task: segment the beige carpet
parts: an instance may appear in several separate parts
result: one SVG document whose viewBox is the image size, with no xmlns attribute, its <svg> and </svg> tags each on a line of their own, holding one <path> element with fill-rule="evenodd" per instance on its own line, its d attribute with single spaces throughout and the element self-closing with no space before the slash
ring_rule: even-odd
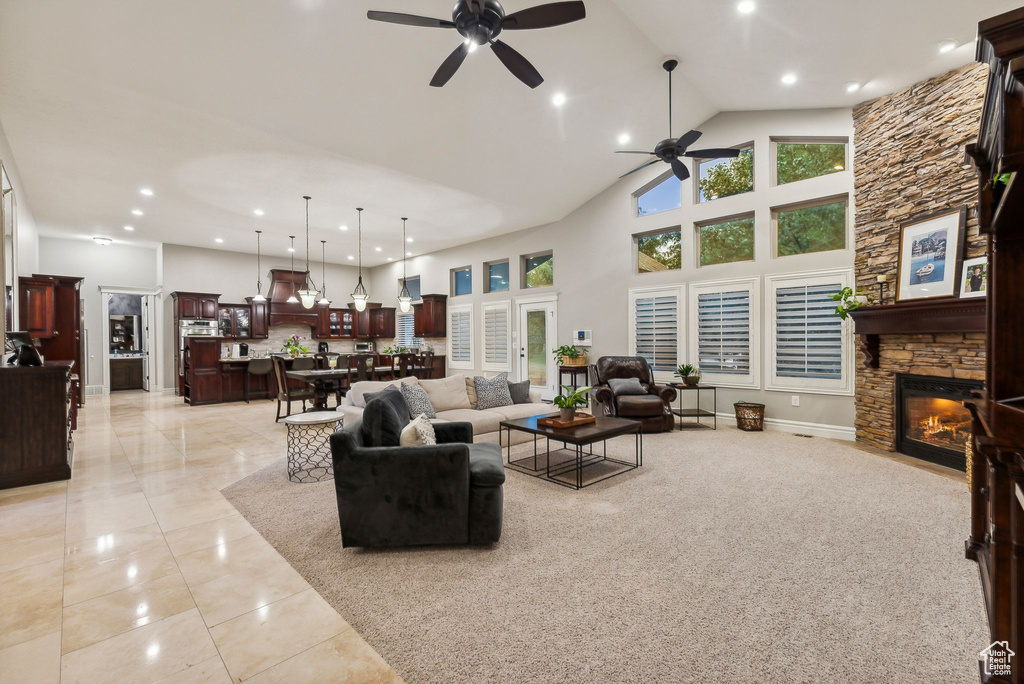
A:
<svg viewBox="0 0 1024 684">
<path fill-rule="evenodd" d="M 236 507 L 408 682 L 977 682 L 976 653 L 988 644 L 977 567 L 962 555 L 968 529 L 968 496 L 965 484 L 825 439 L 722 429 L 646 436 L 643 468 L 578 492 L 515 473 L 507 474 L 503 538 L 494 548 L 423 548 L 376 551 L 342 550 L 332 482 L 301 486 L 286 482 L 283 463 L 267 467 L 223 491 Z M 621 439 L 609 452 L 632 457 L 632 439 Z"/>
</svg>

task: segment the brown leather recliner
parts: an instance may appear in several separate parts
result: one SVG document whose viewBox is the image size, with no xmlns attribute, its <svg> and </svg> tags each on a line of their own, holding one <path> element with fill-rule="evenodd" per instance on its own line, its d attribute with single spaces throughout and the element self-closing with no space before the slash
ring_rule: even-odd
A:
<svg viewBox="0 0 1024 684">
<path fill-rule="evenodd" d="M 653 374 L 646 360 L 642 357 L 620 356 L 603 356 L 590 368 L 595 382 L 590 394 L 593 410 L 596 415 L 615 416 L 641 422 L 643 433 L 671 431 L 675 425 L 670 403 L 678 396 L 674 388 L 655 384 Z M 608 379 L 619 378 L 625 379 L 634 377 L 639 379 L 642 387 L 646 390 L 646 394 L 615 396 L 608 384 Z"/>
</svg>

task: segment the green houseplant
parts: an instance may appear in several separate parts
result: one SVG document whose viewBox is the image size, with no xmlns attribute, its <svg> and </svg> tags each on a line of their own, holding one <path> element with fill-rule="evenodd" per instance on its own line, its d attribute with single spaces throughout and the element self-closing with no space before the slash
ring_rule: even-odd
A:
<svg viewBox="0 0 1024 684">
<path fill-rule="evenodd" d="M 582 366 L 586 364 L 586 353 L 581 350 L 574 345 L 563 345 L 553 350 L 553 355 L 557 363 L 564 366 Z"/>
<path fill-rule="evenodd" d="M 559 408 L 560 419 L 564 421 L 570 421 L 574 419 L 575 415 L 575 408 L 587 404 L 586 396 L 592 387 L 588 386 L 582 387 L 574 391 L 571 386 L 562 385 L 567 394 L 556 396 L 553 400 L 554 405 Z"/>
<path fill-rule="evenodd" d="M 282 349 L 293 356 L 297 356 L 308 353 L 308 348 L 300 343 L 304 338 L 297 335 L 290 335 L 284 342 Z"/>
<path fill-rule="evenodd" d="M 689 386 L 695 386 L 699 384 L 700 378 L 699 370 L 692 364 L 687 363 L 678 366 L 674 374 L 675 375 L 681 378 L 684 383 Z"/>
<path fill-rule="evenodd" d="M 868 303 L 868 297 L 863 294 L 863 290 L 859 288 L 856 292 L 850 287 L 845 287 L 837 293 L 833 294 L 831 300 L 838 302 L 834 312 L 841 317 L 844 321 L 848 316 L 850 312 Z"/>
</svg>

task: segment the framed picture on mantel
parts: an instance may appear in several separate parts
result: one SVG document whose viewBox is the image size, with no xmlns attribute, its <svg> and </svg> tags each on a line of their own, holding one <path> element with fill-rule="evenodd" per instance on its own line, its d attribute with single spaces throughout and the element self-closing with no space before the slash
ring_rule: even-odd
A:
<svg viewBox="0 0 1024 684">
<path fill-rule="evenodd" d="M 903 301 L 955 296 L 962 266 L 962 257 L 966 224 L 966 207 L 961 207 L 916 218 L 900 224 L 899 264 L 899 274 L 897 282 L 897 301 Z"/>
</svg>

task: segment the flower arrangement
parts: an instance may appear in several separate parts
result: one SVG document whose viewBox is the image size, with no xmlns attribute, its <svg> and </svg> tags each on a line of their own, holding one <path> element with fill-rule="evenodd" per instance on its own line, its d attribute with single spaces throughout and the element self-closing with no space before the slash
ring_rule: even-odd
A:
<svg viewBox="0 0 1024 684">
<path fill-rule="evenodd" d="M 304 338 L 298 335 L 292 335 L 284 340 L 283 350 L 294 356 L 308 353 L 309 349 L 301 344 L 301 343 Z"/>
</svg>

